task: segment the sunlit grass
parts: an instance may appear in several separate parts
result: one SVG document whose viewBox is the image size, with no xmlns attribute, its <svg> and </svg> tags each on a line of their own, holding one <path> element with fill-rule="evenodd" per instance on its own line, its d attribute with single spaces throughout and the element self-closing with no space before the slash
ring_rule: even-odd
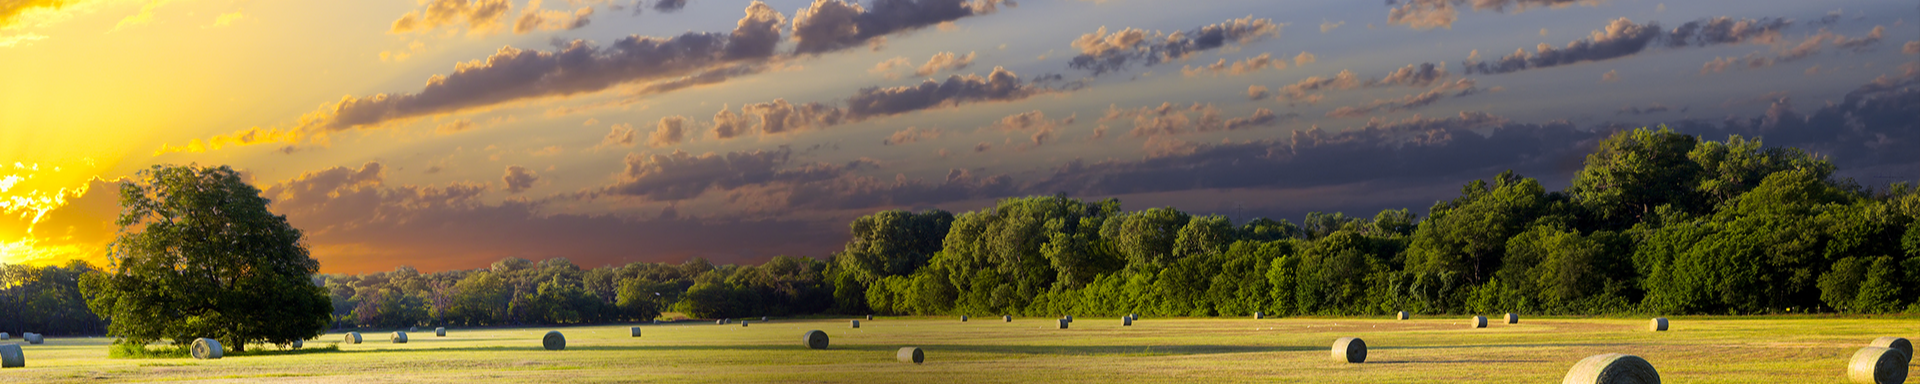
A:
<svg viewBox="0 0 1920 384">
<path fill-rule="evenodd" d="M 1645 319 L 1524 318 L 1519 325 L 1492 324 L 1488 329 L 1468 329 L 1463 318 L 1367 319 L 1143 319 L 1126 328 L 1115 318 L 1077 318 L 1069 330 L 1056 329 L 1053 319 L 1021 318 L 1006 324 L 996 316 L 962 323 L 955 318 L 877 318 L 854 330 L 842 319 L 752 321 L 748 327 L 697 322 L 668 325 L 643 325 L 644 337 L 630 338 L 626 326 L 488 329 L 448 329 L 448 337 L 415 336 L 406 344 L 388 344 L 383 332 L 363 332 L 363 344 L 339 344 L 339 333 L 307 341 L 308 350 L 295 354 L 254 346 L 247 355 L 214 360 L 109 358 L 109 340 L 97 338 L 49 338 L 46 344 L 24 346 L 29 366 L 0 371 L 0 382 L 180 381 L 189 380 L 328 382 L 447 382 L 451 383 L 614 382 L 733 383 L 747 382 L 984 383 L 1329 382 L 1333 383 L 1556 382 L 1581 357 L 1610 352 L 1634 354 L 1649 359 L 1670 383 L 1843 383 L 1846 358 L 1877 336 L 1920 336 L 1920 323 L 1910 318 L 1673 318 L 1672 332 L 1649 332 Z M 1360 336 L 1371 347 L 1366 365 L 1335 363 L 1328 352 L 1334 338 Z M 800 334 L 813 328 L 829 332 L 833 345 L 828 350 L 808 350 L 801 346 Z M 926 365 L 895 363 L 893 353 L 901 346 L 917 346 L 926 351 Z M 550 328 L 562 331 L 569 338 L 566 351 L 541 350 L 539 337 Z"/>
</svg>

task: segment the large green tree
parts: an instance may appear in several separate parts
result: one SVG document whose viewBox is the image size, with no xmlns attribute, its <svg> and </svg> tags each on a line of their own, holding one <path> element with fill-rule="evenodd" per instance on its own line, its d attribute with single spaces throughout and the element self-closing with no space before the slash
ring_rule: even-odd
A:
<svg viewBox="0 0 1920 384">
<path fill-rule="evenodd" d="M 160 166 L 140 172 L 136 179 L 121 183 L 120 233 L 109 248 L 110 273 L 89 274 L 80 284 L 92 311 L 111 320 L 109 335 L 137 345 L 165 339 L 182 346 L 199 337 L 215 338 L 235 351 L 243 351 L 249 343 L 282 344 L 318 336 L 329 323 L 332 307 L 327 290 L 310 279 L 319 266 L 301 243 L 302 233 L 266 207 L 270 202 L 229 167 Z"/>
</svg>

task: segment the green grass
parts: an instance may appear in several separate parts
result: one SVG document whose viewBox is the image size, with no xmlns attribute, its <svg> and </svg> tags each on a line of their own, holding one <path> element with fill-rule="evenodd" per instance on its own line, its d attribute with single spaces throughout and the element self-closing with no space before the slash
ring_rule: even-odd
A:
<svg viewBox="0 0 1920 384">
<path fill-rule="evenodd" d="M 893 383 L 897 382 L 1072 383 L 1300 382 L 1304 383 L 1557 382 L 1574 363 L 1590 355 L 1613 352 L 1639 355 L 1653 363 L 1668 383 L 1843 383 L 1847 357 L 1877 336 L 1920 337 L 1920 322 L 1912 318 L 1771 317 L 1767 318 L 1677 317 L 1669 332 L 1648 332 L 1645 319 L 1524 318 L 1519 325 L 1492 324 L 1486 329 L 1467 329 L 1464 315 L 1410 320 L 1325 318 L 1252 320 L 1226 319 L 1144 318 L 1125 328 L 1114 318 L 1078 318 L 1068 330 L 1055 329 L 1053 319 L 1021 318 L 1005 324 L 996 317 L 963 323 L 951 318 L 877 318 L 851 330 L 843 319 L 753 321 L 749 327 L 703 323 L 642 326 L 645 337 L 629 338 L 626 326 L 448 330 L 448 337 L 415 337 L 406 344 L 390 344 L 375 333 L 362 344 L 340 344 L 337 333 L 307 341 L 309 350 L 291 353 L 263 347 L 215 361 L 180 358 L 110 359 L 110 340 L 98 338 L 50 338 L 45 345 L 23 345 L 28 367 L 0 370 L 0 382 L 48 383 L 150 381 L 409 382 L 482 383 L 561 382 L 662 382 L 685 383 L 801 382 Z M 1338 364 L 1330 359 L 1331 342 L 1342 336 L 1362 337 L 1370 348 L 1367 364 Z M 828 350 L 807 350 L 801 345 L 800 334 L 813 328 L 829 332 L 833 345 Z M 894 352 L 901 346 L 919 346 L 927 353 L 926 365 L 895 363 Z M 569 338 L 566 351 L 541 350 L 540 335 L 558 329 Z"/>
</svg>

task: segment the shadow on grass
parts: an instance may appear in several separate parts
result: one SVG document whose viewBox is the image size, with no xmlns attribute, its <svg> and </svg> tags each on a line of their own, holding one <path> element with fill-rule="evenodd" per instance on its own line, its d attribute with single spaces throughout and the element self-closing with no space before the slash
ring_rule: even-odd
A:
<svg viewBox="0 0 1920 384">
<path fill-rule="evenodd" d="M 1384 361 L 1370 361 L 1365 362 L 1365 364 L 1486 364 L 1509 363 L 1539 363 L 1550 362 L 1550 360 L 1437 360 L 1427 361 L 1423 360 L 1417 361 L 1396 361 L 1392 360 Z"/>
<path fill-rule="evenodd" d="M 912 346 L 945 352 L 1004 353 L 1039 355 L 1194 355 L 1325 350 L 1319 347 L 1201 345 L 1073 346 L 1034 346 L 917 344 L 913 345 L 863 345 L 831 346 L 826 350 L 886 352 L 896 351 L 903 346 Z M 665 352 L 682 351 L 803 351 L 808 349 L 797 345 L 717 345 L 675 346 L 568 346 L 565 351 Z M 545 352 L 540 346 L 495 346 L 491 347 L 459 347 L 404 349 L 344 350 L 339 353 L 450 352 L 485 352 L 528 351 Z"/>
<path fill-rule="evenodd" d="M 1395 349 L 1452 349 L 1475 348 L 1525 348 L 1548 347 L 1610 347 L 1632 345 L 1625 343 L 1532 343 L 1530 344 L 1494 344 L 1472 345 L 1446 345 L 1424 346 L 1385 346 L 1371 345 L 1370 349 L 1388 350 Z"/>
</svg>

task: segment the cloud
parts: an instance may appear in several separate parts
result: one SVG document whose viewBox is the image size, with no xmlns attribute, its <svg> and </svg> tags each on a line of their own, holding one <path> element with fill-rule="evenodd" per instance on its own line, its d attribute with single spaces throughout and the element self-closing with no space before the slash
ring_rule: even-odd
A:
<svg viewBox="0 0 1920 384">
<path fill-rule="evenodd" d="M 1317 62 L 1317 56 L 1307 52 L 1303 51 L 1293 58 L 1295 65 L 1303 65 L 1312 63 Z"/>
<path fill-rule="evenodd" d="M 650 134 L 647 142 L 648 146 L 657 148 L 677 145 L 686 142 L 686 125 L 688 118 L 681 116 L 670 116 L 659 119 L 656 130 Z"/>
<path fill-rule="evenodd" d="M 1314 103 L 1322 99 L 1320 95 L 1314 93 L 1322 90 L 1349 89 L 1360 87 L 1362 83 L 1351 70 L 1343 70 L 1337 74 L 1331 77 L 1312 76 L 1289 85 L 1283 86 L 1276 91 L 1277 98 L 1283 101 Z"/>
<path fill-rule="evenodd" d="M 32 10 L 42 10 L 49 11 L 56 10 L 79 3 L 72 0 L 9 0 L 0 3 L 0 28 L 10 27 L 19 21 L 19 15 Z"/>
<path fill-rule="evenodd" d="M 840 168 L 807 166 L 790 169 L 781 169 L 791 162 L 792 150 L 783 146 L 773 151 L 730 152 L 724 155 L 712 153 L 694 155 L 678 150 L 666 155 L 656 154 L 649 155 L 629 154 L 625 159 L 625 170 L 616 176 L 617 182 L 600 190 L 601 194 L 638 197 L 656 201 L 676 201 L 694 198 L 710 190 L 728 191 L 746 186 L 779 182 L 803 182 L 838 177 L 845 170 Z"/>
<path fill-rule="evenodd" d="M 243 19 L 244 15 L 239 10 L 234 12 L 226 13 L 217 16 L 211 27 L 222 27 L 229 26 Z"/>
<path fill-rule="evenodd" d="M 635 129 L 629 124 L 622 124 L 612 125 L 609 133 L 602 138 L 601 146 L 619 146 L 630 147 L 634 145 L 637 134 Z"/>
<path fill-rule="evenodd" d="M 1250 85 L 1247 91 L 1247 99 L 1254 101 L 1263 100 L 1271 97 L 1271 93 L 1267 87 L 1259 85 Z"/>
<path fill-rule="evenodd" d="M 1605 0 L 1387 0 L 1389 6 L 1400 5 L 1389 10 L 1389 24 L 1405 24 L 1414 29 L 1430 29 L 1438 27 L 1451 28 L 1458 17 L 1455 7 L 1465 5 L 1470 2 L 1474 11 L 1492 11 L 1505 13 L 1510 8 L 1517 12 L 1540 7 L 1559 8 L 1577 4 L 1596 6 Z"/>
<path fill-rule="evenodd" d="M 1657 23 L 1637 24 L 1625 18 L 1613 20 L 1603 31 L 1596 31 L 1589 37 L 1574 41 L 1563 48 L 1558 49 L 1546 44 L 1539 45 L 1534 53 L 1529 53 L 1523 49 L 1493 62 L 1468 63 L 1467 73 L 1500 74 L 1530 69 L 1545 68 L 1584 62 L 1606 60 L 1635 54 L 1642 51 L 1656 38 L 1662 35 Z"/>
<path fill-rule="evenodd" d="M 1049 90 L 1031 82 L 1022 81 L 1014 72 L 996 66 L 985 78 L 976 74 L 950 76 L 944 81 L 927 80 L 918 85 L 887 88 L 872 87 L 863 89 L 847 99 L 846 118 L 855 121 L 888 116 L 928 109 L 949 108 L 971 103 L 1020 100 Z"/>
<path fill-rule="evenodd" d="M 1606 83 L 1616 82 L 1620 80 L 1620 76 L 1617 70 L 1610 70 L 1602 75 L 1602 79 L 1601 82 Z"/>
<path fill-rule="evenodd" d="M 1449 76 L 1444 62 L 1436 64 L 1430 63 L 1411 64 L 1391 72 L 1381 78 L 1365 82 L 1365 86 L 1398 86 L 1421 87 L 1429 86 Z"/>
<path fill-rule="evenodd" d="M 938 72 L 963 70 L 972 64 L 976 56 L 975 52 L 970 52 L 963 56 L 957 56 L 951 52 L 941 52 L 933 56 L 924 64 L 920 66 L 915 70 L 914 75 L 921 77 L 929 76 Z"/>
<path fill-rule="evenodd" d="M 1243 45 L 1271 37 L 1278 37 L 1283 24 L 1274 23 L 1269 19 L 1256 19 L 1249 16 L 1244 18 L 1229 20 L 1223 23 L 1203 26 L 1189 31 L 1167 34 L 1159 32 L 1148 33 L 1142 30 L 1128 28 L 1109 34 L 1104 26 L 1094 33 L 1083 35 L 1070 44 L 1081 52 L 1069 62 L 1069 68 L 1091 71 L 1095 75 L 1126 69 L 1136 62 L 1140 62 L 1145 66 L 1153 66 L 1165 62 L 1185 59 L 1196 53 L 1220 48 L 1230 45 Z"/>
<path fill-rule="evenodd" d="M 0 37 L 0 48 L 26 47 L 31 45 L 37 41 L 47 39 L 47 36 L 30 33 Z"/>
<path fill-rule="evenodd" d="M 871 74 L 880 75 L 890 79 L 897 79 L 900 75 L 897 70 L 912 67 L 910 59 L 903 57 L 897 57 L 878 63 L 867 71 Z"/>
<path fill-rule="evenodd" d="M 1616 111 L 1616 115 L 1640 115 L 1664 113 L 1670 111 L 1671 108 L 1660 103 L 1653 103 L 1644 108 L 1633 106 L 1625 106 Z"/>
<path fill-rule="evenodd" d="M 763 134 L 777 134 L 805 130 L 821 129 L 839 124 L 846 120 L 846 112 L 838 108 L 819 103 L 792 104 L 783 99 L 777 99 L 772 102 L 748 104 L 742 107 L 741 114 L 758 117 L 759 123 L 753 127 L 754 131 Z"/>
<path fill-rule="evenodd" d="M 468 119 L 461 119 L 442 124 L 435 129 L 435 133 L 444 135 L 464 132 L 473 129 L 476 125 Z"/>
<path fill-rule="evenodd" d="M 656 0 L 654 4 L 653 8 L 658 11 L 671 13 L 684 8 L 688 0 Z"/>
<path fill-rule="evenodd" d="M 938 128 L 922 129 L 915 127 L 908 127 L 906 129 L 892 133 L 887 139 L 883 140 L 883 145 L 904 145 L 937 138 L 943 135 L 944 131 Z"/>
<path fill-rule="evenodd" d="M 533 187 L 534 183 L 539 180 L 539 176 L 533 171 L 517 165 L 506 167 L 505 173 L 502 178 L 503 183 L 507 186 L 507 191 L 511 194 L 519 194 Z"/>
<path fill-rule="evenodd" d="M 793 21 L 792 38 L 796 43 L 796 54 L 818 54 L 862 45 L 878 37 L 896 33 L 916 30 L 970 16 L 996 12 L 1001 0 L 872 0 L 870 9 L 840 0 L 815 0 L 811 5 L 796 12 Z"/>
<path fill-rule="evenodd" d="M 1903 47 L 1903 53 L 1911 55 L 1920 55 L 1920 40 L 1907 42 Z"/>
<path fill-rule="evenodd" d="M 1689 46 L 1704 46 L 1745 43 L 1749 42 L 1767 44 L 1779 41 L 1782 30 L 1792 25 L 1792 21 L 1783 19 L 1765 18 L 1757 20 L 1748 19 L 1736 20 L 1728 17 L 1707 18 L 1686 23 L 1668 32 L 1665 39 L 1668 46 L 1674 48 Z"/>
<path fill-rule="evenodd" d="M 974 153 L 981 153 L 989 151 L 993 148 L 993 144 L 988 142 L 982 142 L 975 145 L 973 149 Z"/>
<path fill-rule="evenodd" d="M 455 26 L 464 23 L 470 34 L 482 34 L 497 30 L 502 25 L 501 21 L 511 9 L 512 5 L 508 0 L 432 0 L 427 2 L 424 10 L 410 11 L 392 23 L 388 33 L 399 34 L 418 32 L 424 33 L 446 26 Z"/>
<path fill-rule="evenodd" d="M 590 17 L 595 10 L 591 7 L 580 8 L 571 13 L 563 11 L 540 9 L 540 0 L 530 1 L 525 11 L 517 18 L 513 28 L 515 34 L 526 34 L 537 30 L 542 31 L 570 30 L 584 27 L 591 23 Z"/>
<path fill-rule="evenodd" d="M 674 262 L 694 257 L 706 257 L 717 263 L 752 263 L 777 255 L 824 255 L 843 246 L 845 220 L 838 218 L 816 221 L 695 218 L 682 215 L 644 219 L 611 214 L 545 214 L 545 202 L 511 198 L 493 205 L 480 201 L 486 185 L 455 183 L 443 186 L 387 185 L 381 163 L 370 163 L 357 168 L 338 167 L 312 172 L 265 186 L 262 195 L 274 201 L 271 209 L 302 230 L 315 258 L 321 261 L 323 272 L 348 272 L 389 270 L 402 262 L 425 270 L 479 268 L 506 256 L 536 259 L 566 257 L 581 265 L 622 264 L 635 261 Z M 744 242 L 739 233 L 757 234 Z"/>
<path fill-rule="evenodd" d="M 218 150 L 224 147 L 276 143 L 294 144 L 299 142 L 304 138 L 300 132 L 272 129 L 265 129 L 254 127 L 227 135 L 217 135 L 206 140 L 195 139 L 182 146 L 163 145 L 160 149 L 156 150 L 155 155 L 180 152 L 191 153 L 201 153 L 211 150 Z"/>
<path fill-rule="evenodd" d="M 1327 117 L 1344 118 L 1364 117 L 1377 112 L 1392 112 L 1416 109 L 1434 104 L 1445 97 L 1463 97 L 1493 91 L 1498 91 L 1498 88 L 1485 88 L 1477 87 L 1474 79 L 1460 79 L 1452 83 L 1439 86 L 1419 94 L 1408 95 L 1398 99 L 1386 100 L 1376 100 L 1366 105 L 1341 107 L 1325 113 Z"/>
<path fill-rule="evenodd" d="M 724 107 L 713 116 L 713 126 L 714 138 L 719 139 L 730 139 L 747 133 L 749 128 L 746 124 L 746 119 L 739 114 L 732 112 L 728 106 L 722 106 Z"/>
<path fill-rule="evenodd" d="M 1222 118 L 1220 109 L 1210 104 L 1194 103 L 1183 108 L 1168 101 L 1157 106 L 1124 109 L 1111 105 L 1099 122 L 1103 123 L 1114 121 L 1132 121 L 1135 127 L 1129 132 L 1128 137 L 1152 137 L 1241 130 L 1277 125 L 1282 118 L 1267 108 L 1256 109 L 1250 116 L 1239 118 Z M 1296 118 L 1298 114 L 1287 114 L 1284 118 Z"/>
<path fill-rule="evenodd" d="M 1320 26 L 1321 33 L 1327 33 L 1344 25 L 1346 21 L 1323 21 Z"/>
<path fill-rule="evenodd" d="M 1277 60 L 1273 58 L 1270 52 L 1229 64 L 1226 59 L 1221 59 L 1214 64 L 1202 67 L 1185 66 L 1181 72 L 1187 76 L 1198 76 L 1204 74 L 1210 74 L 1216 76 L 1221 74 L 1240 75 L 1270 69 L 1278 70 L 1286 68 L 1287 64 L 1284 59 Z"/>
</svg>

